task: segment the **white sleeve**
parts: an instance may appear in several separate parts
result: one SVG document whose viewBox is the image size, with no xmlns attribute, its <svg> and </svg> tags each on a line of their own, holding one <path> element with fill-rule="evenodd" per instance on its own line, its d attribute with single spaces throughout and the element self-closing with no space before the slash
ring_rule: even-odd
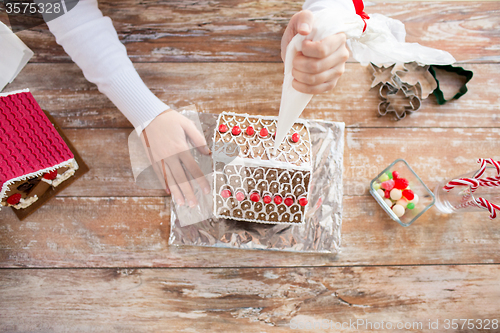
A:
<svg viewBox="0 0 500 333">
<path fill-rule="evenodd" d="M 355 8 L 353 3 L 352 0 L 306 0 L 303 5 L 303 9 L 305 10 L 309 10 L 313 12 L 316 12 L 326 8 L 330 8 L 341 7 L 347 11 L 355 11 Z"/>
<path fill-rule="evenodd" d="M 170 107 L 164 103 L 151 92 L 141 79 L 127 55 L 126 48 L 119 40 L 115 29 L 109 17 L 104 17 L 98 7 L 97 0 L 81 0 L 74 8 L 65 14 L 47 23 L 50 30 L 55 36 L 58 44 L 62 45 L 65 50 L 76 64 L 81 68 L 86 79 L 96 84 L 99 90 L 109 98 L 133 125 L 139 133 L 158 115 Z"/>
</svg>

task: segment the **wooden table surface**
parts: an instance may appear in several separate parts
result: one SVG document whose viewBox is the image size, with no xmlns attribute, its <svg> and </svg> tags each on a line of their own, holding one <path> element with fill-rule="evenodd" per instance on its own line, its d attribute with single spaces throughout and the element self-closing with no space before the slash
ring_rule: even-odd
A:
<svg viewBox="0 0 500 333">
<path fill-rule="evenodd" d="M 127 137 L 133 127 L 70 60 L 44 25 L 18 34 L 36 55 L 6 91 L 29 87 L 40 105 L 54 116 L 92 170 L 22 223 L 9 208 L 0 211 L 0 332 L 205 332 L 285 332 L 297 325 L 328 320 L 330 324 L 362 321 L 374 323 L 423 323 L 422 331 L 471 331 L 458 320 L 458 328 L 445 330 L 446 320 L 461 319 L 500 320 L 500 220 L 489 221 L 487 212 L 444 215 L 433 208 L 407 229 L 391 220 L 368 193 L 368 182 L 384 167 L 397 158 L 405 158 L 431 189 L 441 180 L 476 169 L 478 157 L 500 158 L 500 2 L 411 2 L 367 3 L 366 12 L 385 14 L 406 23 L 407 40 L 451 52 L 463 67 L 475 73 L 466 96 L 439 107 L 434 97 L 425 100 L 421 110 L 400 122 L 377 117 L 378 92 L 369 89 L 371 81 L 369 70 L 350 60 L 335 92 L 315 96 L 302 117 L 346 122 L 342 251 L 336 256 L 276 252 L 168 246 L 170 199 L 160 191 L 147 191 L 134 186 L 127 149 Z M 110 16 L 140 75 L 156 95 L 175 108 L 195 103 L 204 112 L 219 113 L 226 110 L 254 114 L 277 115 L 284 69 L 280 59 L 280 38 L 289 19 L 303 3 L 267 0 L 197 1 L 102 0 L 100 6 L 105 15 Z M 364 331 L 344 325 L 344 329 L 328 329 L 324 331 Z M 439 321 L 439 330 L 429 330 L 429 322 Z M 488 332 L 500 332 L 491 321 Z M 6 15 L 0 12 L 0 19 L 6 23 Z"/>
</svg>

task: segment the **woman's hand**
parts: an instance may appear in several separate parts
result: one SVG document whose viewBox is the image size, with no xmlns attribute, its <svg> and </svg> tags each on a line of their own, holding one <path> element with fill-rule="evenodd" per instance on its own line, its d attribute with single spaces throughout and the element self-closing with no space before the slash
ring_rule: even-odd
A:
<svg viewBox="0 0 500 333">
<path fill-rule="evenodd" d="M 346 45 L 346 37 L 344 33 L 340 33 L 327 37 L 320 41 L 315 42 L 308 40 L 304 40 L 302 46 L 302 52 L 298 52 L 293 62 L 292 74 L 294 78 L 292 85 L 297 91 L 310 94 L 317 94 L 332 90 L 345 70 L 345 63 L 349 57 L 349 52 Z M 313 14 L 308 10 L 304 10 L 295 14 L 291 19 L 284 33 L 281 43 L 281 56 L 283 61 L 285 61 L 286 49 L 291 40 L 296 34 L 307 35 L 312 31 L 314 20 Z"/>
<path fill-rule="evenodd" d="M 197 148 L 200 153 L 207 155 L 211 154 L 204 137 L 198 130 L 192 121 L 173 110 L 168 110 L 155 118 L 146 128 L 141 135 L 144 144 L 148 150 L 148 155 L 160 180 L 164 180 L 167 194 L 172 194 L 174 200 L 180 205 L 187 203 L 190 207 L 194 207 L 197 202 L 192 186 L 190 185 L 189 178 L 185 171 L 186 168 L 189 173 L 197 182 L 205 194 L 210 193 L 210 186 L 199 166 L 191 155 L 187 140 L 189 138 L 193 146 Z"/>
</svg>

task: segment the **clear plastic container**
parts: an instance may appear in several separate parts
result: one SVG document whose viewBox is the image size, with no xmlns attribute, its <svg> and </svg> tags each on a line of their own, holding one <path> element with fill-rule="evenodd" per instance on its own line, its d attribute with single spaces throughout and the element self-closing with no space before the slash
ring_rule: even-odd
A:
<svg viewBox="0 0 500 333">
<path fill-rule="evenodd" d="M 435 203 L 435 199 L 434 195 L 404 159 L 397 159 L 372 180 L 370 184 L 370 192 L 375 199 L 391 218 L 403 226 L 409 226 L 416 220 Z M 402 193 L 401 199 L 397 199 L 399 194 L 396 190 L 394 194 L 389 191 L 393 198 L 387 198 L 381 193 L 386 191 L 381 187 L 383 182 L 393 178 L 392 174 L 396 170 L 399 174 L 399 178 L 405 178 L 410 184 L 404 189 L 400 190 Z M 405 195 L 411 198 L 411 195 L 404 190 L 411 190 L 415 197 L 410 201 Z M 402 207 L 394 207 L 397 205 Z"/>
</svg>

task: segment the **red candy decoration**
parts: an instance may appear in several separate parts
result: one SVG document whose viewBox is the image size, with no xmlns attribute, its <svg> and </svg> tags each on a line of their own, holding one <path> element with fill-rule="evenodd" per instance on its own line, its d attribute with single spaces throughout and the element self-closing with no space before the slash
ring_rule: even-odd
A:
<svg viewBox="0 0 500 333">
<path fill-rule="evenodd" d="M 239 135 L 241 132 L 241 130 L 239 126 L 234 126 L 232 130 L 232 134 L 235 135 Z"/>
<path fill-rule="evenodd" d="M 395 181 L 393 180 L 389 180 L 382 182 L 381 187 L 381 188 L 385 190 L 389 190 L 389 191 L 393 189 L 395 185 Z"/>
<path fill-rule="evenodd" d="M 248 126 L 246 130 L 246 134 L 250 136 L 252 136 L 255 132 L 252 126 Z"/>
<path fill-rule="evenodd" d="M 280 196 L 275 196 L 274 199 L 275 204 L 279 205 L 280 204 L 281 204 L 283 200 L 282 199 Z"/>
<path fill-rule="evenodd" d="M 299 204 L 302 206 L 306 206 L 308 204 L 308 200 L 305 198 L 300 198 L 299 200 Z"/>
<path fill-rule="evenodd" d="M 11 205 L 15 205 L 19 203 L 21 198 L 21 194 L 17 193 L 8 197 L 6 201 L 7 201 L 7 203 Z"/>
<path fill-rule="evenodd" d="M 407 189 L 403 191 L 402 194 L 406 199 L 410 201 L 414 199 L 414 192 L 412 190 L 408 189 Z"/>
<path fill-rule="evenodd" d="M 295 143 L 299 142 L 300 138 L 300 135 L 298 133 L 294 133 L 292 136 L 292 141 Z"/>
<path fill-rule="evenodd" d="M 390 197 L 390 191 L 389 190 L 385 190 L 385 192 L 384 197 L 389 199 Z"/>
<path fill-rule="evenodd" d="M 272 199 L 272 197 L 268 195 L 264 196 L 263 199 L 264 203 L 268 204 L 271 203 Z"/>
<path fill-rule="evenodd" d="M 397 171 L 393 171 L 392 173 L 393 177 L 394 180 L 398 179 L 400 176 L 398 172 Z"/>
<path fill-rule="evenodd" d="M 224 124 L 220 124 L 222 125 L 219 125 L 219 131 L 220 133 L 224 133 L 228 131 L 228 127 Z"/>
<path fill-rule="evenodd" d="M 236 199 L 239 201 L 243 201 L 245 198 L 245 194 L 241 192 L 237 192 L 236 195 Z"/>
<path fill-rule="evenodd" d="M 409 183 L 409 181 L 404 178 L 397 178 L 395 181 L 395 188 L 402 190 L 406 189 L 408 187 Z"/>
<path fill-rule="evenodd" d="M 267 136 L 269 133 L 267 129 L 266 128 L 262 128 L 260 131 L 259 135 L 262 137 L 267 137 Z"/>
<path fill-rule="evenodd" d="M 285 204 L 285 205 L 290 206 L 294 203 L 294 202 L 293 198 L 289 197 L 288 197 L 284 200 Z"/>
<path fill-rule="evenodd" d="M 231 194 L 230 190 L 226 189 L 221 192 L 221 196 L 225 198 L 228 198 L 232 195 Z"/>
<path fill-rule="evenodd" d="M 260 197 L 258 193 L 252 193 L 250 196 L 250 200 L 254 202 L 258 202 L 260 199 Z"/>
<path fill-rule="evenodd" d="M 57 170 L 54 170 L 48 173 L 45 173 L 43 176 L 44 179 L 50 180 L 54 180 L 57 176 L 58 173 Z"/>
</svg>

